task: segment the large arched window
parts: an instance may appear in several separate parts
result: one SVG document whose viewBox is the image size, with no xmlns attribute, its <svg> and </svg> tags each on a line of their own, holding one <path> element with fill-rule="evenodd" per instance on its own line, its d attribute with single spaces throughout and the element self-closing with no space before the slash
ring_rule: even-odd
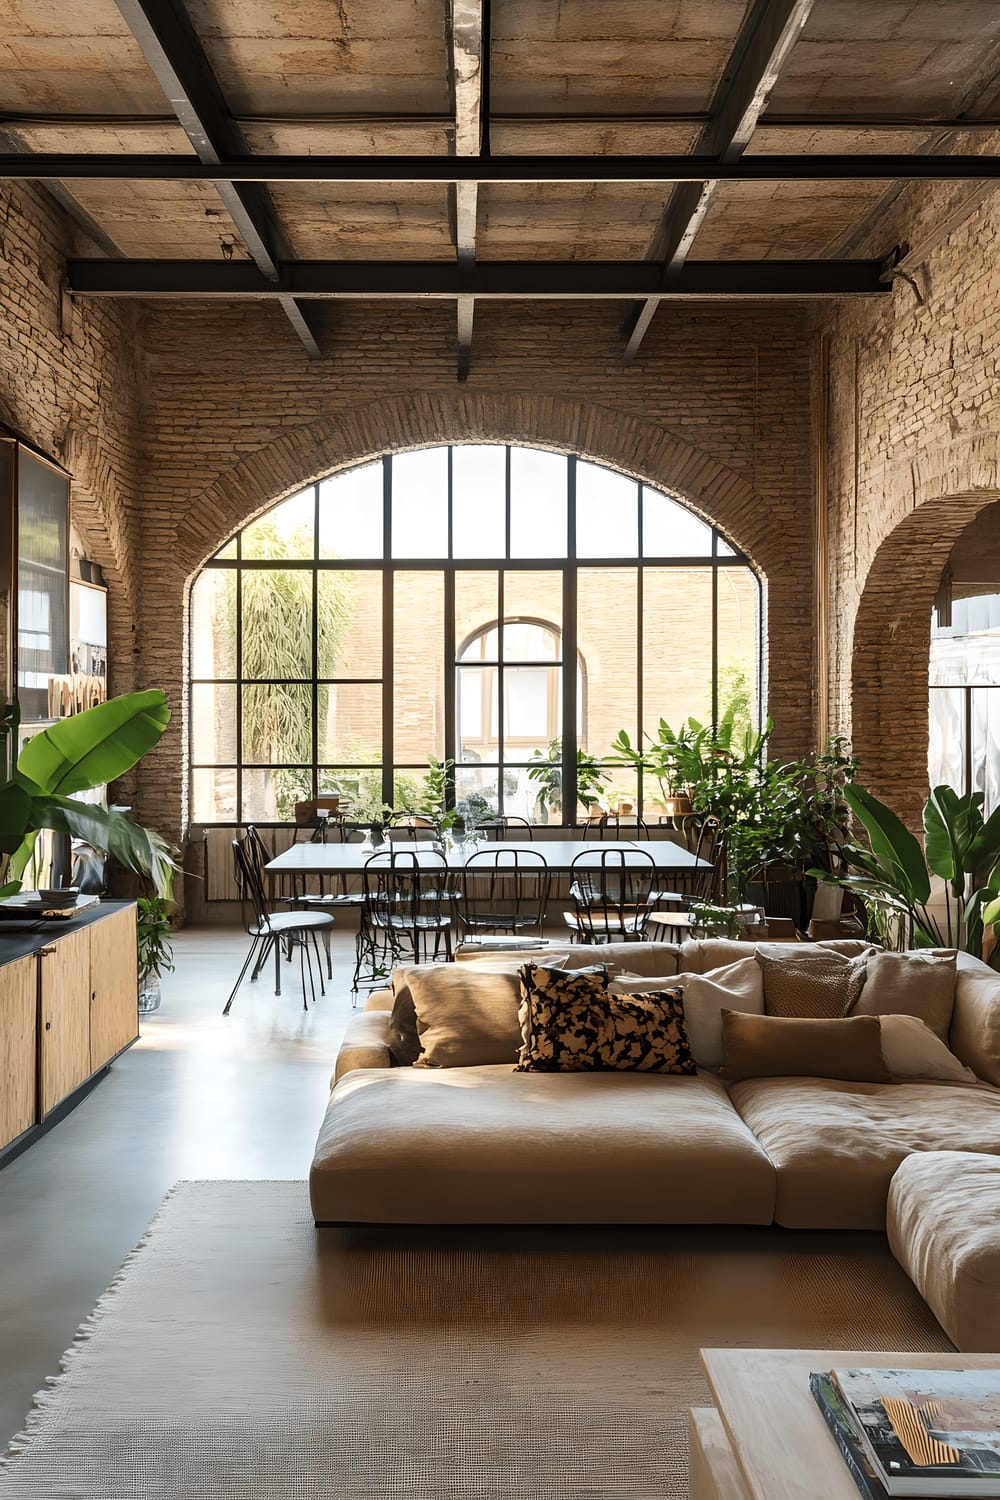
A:
<svg viewBox="0 0 1000 1500">
<path fill-rule="evenodd" d="M 746 561 L 715 531 L 674 500 L 644 484 L 572 456 L 496 444 L 431 448 L 395 455 L 312 484 L 247 526 L 209 561 L 193 585 L 191 601 L 191 814 L 198 823 L 286 820 L 295 801 L 337 788 L 366 817 L 382 804 L 417 807 L 430 760 L 454 761 L 454 793 L 459 800 L 475 795 L 499 811 L 575 821 L 577 752 L 601 761 L 621 727 L 637 742 L 664 718 L 674 726 L 690 715 L 707 722 L 733 704 L 752 721 L 759 717 L 760 588 Z M 633 773 L 616 768 L 609 783 L 655 810 L 656 786 L 637 787 Z M 556 769 L 539 777 L 539 761 Z"/>
</svg>

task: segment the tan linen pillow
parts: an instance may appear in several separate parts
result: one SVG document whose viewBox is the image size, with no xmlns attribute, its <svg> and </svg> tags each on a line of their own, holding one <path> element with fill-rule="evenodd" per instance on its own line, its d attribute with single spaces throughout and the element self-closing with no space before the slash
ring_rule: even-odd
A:
<svg viewBox="0 0 1000 1500">
<path fill-rule="evenodd" d="M 755 1014 L 764 1014 L 763 978 L 761 969 L 751 953 L 737 961 L 704 973 L 680 973 L 675 978 L 643 979 L 626 974 L 612 980 L 609 987 L 612 994 L 630 993 L 647 993 L 654 990 L 676 988 L 682 992 L 687 1037 L 696 1066 L 717 1071 L 723 1063 L 723 1042 L 722 1015 L 726 1009 Z"/>
<path fill-rule="evenodd" d="M 918 1078 L 957 1082 L 978 1082 L 976 1074 L 962 1063 L 922 1020 L 915 1016 L 898 1014 L 879 1017 L 883 1058 L 894 1079 Z"/>
<path fill-rule="evenodd" d="M 851 958 L 828 949 L 811 948 L 800 954 L 795 944 L 760 944 L 754 956 L 762 971 L 765 1013 L 769 1016 L 804 1019 L 834 1019 L 843 1016 L 855 997 L 856 990 L 864 981 L 864 957 Z"/>
<path fill-rule="evenodd" d="M 455 964 L 442 962 L 417 966 L 409 965 L 398 966 L 392 972 L 389 985 L 393 998 L 387 1044 L 394 1066 L 409 1066 L 415 1063 L 421 1052 L 421 1042 L 417 1027 L 417 1019 L 410 984 L 410 976 L 417 972 L 425 982 L 430 975 L 438 973 L 455 973 Z M 478 957 L 461 967 L 468 974 L 504 974 L 517 976 L 524 962 L 523 956 L 497 953 Z M 561 964 L 564 954 L 552 954 L 552 964 Z"/>
<path fill-rule="evenodd" d="M 723 1076 L 728 1079 L 787 1076 L 833 1078 L 855 1082 L 891 1082 L 891 1077 L 882 1056 L 880 1027 L 876 1017 L 826 1019 L 761 1016 L 728 1011 L 723 1015 L 724 1065 Z"/>
<path fill-rule="evenodd" d="M 863 985 L 845 1007 L 844 1014 L 880 1016 L 902 1014 L 915 1016 L 924 1021 L 941 1041 L 947 1043 L 954 1004 L 957 977 L 956 950 L 937 950 L 904 952 L 874 952 L 861 961 L 864 966 Z"/>
<path fill-rule="evenodd" d="M 518 1013 L 520 989 L 517 974 L 470 972 L 465 965 L 449 965 L 432 969 L 411 968 L 408 981 L 416 1016 L 416 1028 L 422 1050 L 413 1066 L 430 1068 L 462 1067 L 515 1062 L 521 1041 Z"/>
<path fill-rule="evenodd" d="M 525 987 L 526 1038 L 517 1070 L 549 1072 L 628 1071 L 694 1075 L 696 1070 L 687 1041 L 681 993 L 677 988 L 645 993 L 613 994 L 598 981 L 590 985 L 560 983 L 556 995 L 550 987 Z M 577 982 L 583 972 L 578 970 L 565 978 Z"/>
</svg>

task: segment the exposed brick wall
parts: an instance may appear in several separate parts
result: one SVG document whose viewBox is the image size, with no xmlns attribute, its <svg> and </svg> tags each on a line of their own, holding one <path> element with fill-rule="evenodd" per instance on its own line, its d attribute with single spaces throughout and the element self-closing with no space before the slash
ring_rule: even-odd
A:
<svg viewBox="0 0 1000 1500">
<path fill-rule="evenodd" d="M 927 790 L 927 678 L 931 604 L 953 543 L 978 512 L 1000 496 L 1000 322 L 996 314 L 999 286 L 1000 203 L 995 195 L 912 271 L 917 288 L 898 280 L 891 299 L 840 305 L 829 327 L 831 359 L 829 496 L 831 633 L 829 698 L 832 727 L 852 736 L 866 782 L 913 823 Z M 925 188 L 904 193 L 860 254 L 885 252 L 896 240 L 918 244 L 936 222 L 942 222 L 958 188 Z"/>
<path fill-rule="evenodd" d="M 275 310 L 174 306 L 151 309 L 143 326 L 149 371 L 144 427 L 146 460 L 143 528 L 144 668 L 151 680 L 179 686 L 183 658 L 174 632 L 191 578 L 205 558 L 247 519 L 313 477 L 382 452 L 444 441 L 507 440 L 579 452 L 675 492 L 725 531 L 767 577 L 769 658 L 780 666 L 771 673 L 769 699 L 781 752 L 801 751 L 812 744 L 810 591 L 811 489 L 808 332 L 800 318 L 667 312 L 651 337 L 641 368 L 621 369 L 618 312 L 573 307 L 489 308 L 477 314 L 476 364 L 468 386 L 455 385 L 451 309 L 345 306 L 325 337 L 332 355 L 317 366 L 305 363 Z M 150 806 L 177 808 L 183 800 L 183 748 L 178 732 L 151 758 L 143 782 Z"/>
<path fill-rule="evenodd" d="M 0 375 L 0 417 L 74 471 L 74 520 L 112 581 L 113 688 L 163 685 L 176 711 L 169 733 L 141 769 L 134 797 L 138 814 L 174 836 L 183 833 L 185 814 L 185 620 L 189 583 L 206 557 L 251 517 L 312 478 L 386 451 L 447 441 L 504 440 L 578 452 L 675 493 L 731 537 L 764 575 L 770 710 L 777 724 L 776 749 L 787 754 L 808 749 L 813 739 L 811 595 L 812 487 L 810 386 L 811 328 L 801 311 L 663 308 L 633 369 L 621 367 L 620 308 L 567 304 L 478 307 L 474 367 L 466 387 L 455 382 L 453 310 L 449 307 L 344 304 L 326 313 L 325 360 L 309 365 L 278 308 L 255 305 L 77 303 L 72 334 L 59 332 L 61 257 L 79 245 L 44 195 L 15 189 L 0 200 L 5 279 L 0 294 L 4 359 Z"/>
<path fill-rule="evenodd" d="M 136 337 L 136 310 L 128 305 L 97 301 L 73 305 L 64 329 L 61 297 L 67 253 L 89 253 L 89 242 L 83 241 L 50 199 L 39 191 L 8 184 L 0 194 L 0 422 L 70 471 L 72 520 L 87 546 L 88 555 L 101 564 L 110 583 L 109 616 L 113 691 L 127 690 L 133 681 L 133 621 L 137 584 L 136 551 L 133 542 L 138 491 L 138 404 L 141 366 Z"/>
</svg>

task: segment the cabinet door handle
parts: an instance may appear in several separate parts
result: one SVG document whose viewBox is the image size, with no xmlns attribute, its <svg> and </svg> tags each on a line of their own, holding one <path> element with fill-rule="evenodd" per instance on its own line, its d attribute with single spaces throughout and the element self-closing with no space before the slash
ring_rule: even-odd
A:
<svg viewBox="0 0 1000 1500">
<path fill-rule="evenodd" d="M 52 1021 L 46 1021 L 44 1030 L 50 1031 L 52 1027 Z"/>
<path fill-rule="evenodd" d="M 50 955 L 56 951 L 55 945 L 49 945 L 38 950 L 38 956 L 42 957 Z"/>
</svg>

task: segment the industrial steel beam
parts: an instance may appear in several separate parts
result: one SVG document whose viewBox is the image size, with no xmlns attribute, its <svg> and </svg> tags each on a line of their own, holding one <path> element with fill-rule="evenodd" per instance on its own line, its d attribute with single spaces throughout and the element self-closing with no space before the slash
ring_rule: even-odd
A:
<svg viewBox="0 0 1000 1500">
<path fill-rule="evenodd" d="M 723 163 L 738 162 L 749 143 L 784 62 L 809 18 L 815 0 L 757 0 L 745 23 L 710 108 L 710 119 L 700 132 L 693 153 Z M 647 259 L 661 261 L 671 274 L 678 272 L 689 254 L 718 188 L 718 177 L 678 185 L 671 195 L 647 251 Z M 658 298 L 651 298 L 635 309 L 626 324 L 625 363 L 634 361 L 658 305 Z"/>
<path fill-rule="evenodd" d="M 279 266 L 279 281 L 274 283 L 249 262 L 104 260 L 70 260 L 69 286 L 74 295 L 155 298 L 267 299 L 280 297 L 421 300 L 471 297 L 499 300 L 626 300 L 650 296 L 732 298 L 818 298 L 885 294 L 889 289 L 882 277 L 882 261 L 689 262 L 666 283 L 663 268 L 654 262 L 478 262 L 470 268 L 451 262 L 294 261 Z"/>
<path fill-rule="evenodd" d="M 515 155 L 469 158 L 418 155 L 386 156 L 262 155 L 223 159 L 217 165 L 171 154 L 82 154 L 34 153 L 30 155 L 0 155 L 0 179 L 95 179 L 136 181 L 265 182 L 444 184 L 467 182 L 592 184 L 701 183 L 709 171 L 713 180 L 739 182 L 916 180 L 962 180 L 1000 178 L 1000 156 L 873 154 L 760 154 L 727 163 L 684 155 L 590 156 Z"/>
<path fill-rule="evenodd" d="M 120 11 L 203 166 L 217 167 L 224 157 L 250 155 L 249 142 L 229 110 L 194 27 L 179 0 L 115 0 Z M 256 266 L 267 279 L 276 280 L 278 263 L 292 255 L 268 189 L 259 182 L 236 183 L 223 177 L 211 179 Z M 311 360 L 321 353 L 303 312 L 286 299 L 281 304 Z"/>
</svg>

